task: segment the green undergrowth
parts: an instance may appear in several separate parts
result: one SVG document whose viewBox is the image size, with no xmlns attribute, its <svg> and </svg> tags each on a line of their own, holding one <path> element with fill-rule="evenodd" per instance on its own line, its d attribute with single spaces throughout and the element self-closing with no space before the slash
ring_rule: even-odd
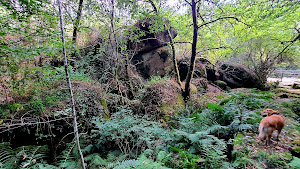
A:
<svg viewBox="0 0 300 169">
<path fill-rule="evenodd" d="M 91 86 L 86 85 L 87 90 L 83 92 L 77 92 L 77 101 L 80 105 L 79 113 L 85 117 L 79 119 L 81 130 L 88 132 L 81 134 L 80 141 L 87 168 L 172 168 L 176 169 L 187 168 L 266 168 L 284 168 L 297 165 L 297 159 L 286 147 L 294 144 L 294 152 L 298 152 L 300 141 L 294 135 L 299 135 L 297 121 L 298 100 L 287 100 L 278 104 L 275 94 L 267 91 L 259 91 L 252 89 L 242 92 L 222 94 L 215 96 L 219 101 L 206 103 L 201 109 L 195 109 L 191 106 L 175 106 L 172 110 L 174 114 L 167 119 L 154 118 L 146 113 L 141 113 L 127 105 L 114 105 L 117 112 L 111 112 L 110 116 L 104 118 L 103 113 L 99 113 L 101 106 L 108 109 L 109 104 L 103 102 L 104 97 L 101 92 L 97 93 L 98 89 L 93 90 Z M 45 83 L 35 84 L 37 93 L 27 102 L 21 102 L 3 106 L 6 111 L 2 116 L 31 109 L 36 114 L 50 110 L 53 106 L 61 104 L 68 92 L 66 88 L 54 88 L 57 82 L 61 83 L 64 79 L 58 77 L 50 80 L 46 75 L 44 81 L 48 79 L 51 90 L 42 91 Z M 291 123 L 285 127 L 284 137 L 296 138 L 292 141 L 287 141 L 284 145 L 278 144 L 280 148 L 268 150 L 257 141 L 257 129 L 262 118 L 259 113 L 267 108 L 271 108 L 279 111 L 286 116 Z M 67 145 L 65 149 L 50 166 L 42 155 L 39 160 L 31 161 L 20 161 L 18 154 L 19 149 L 12 149 L 8 147 L 6 151 L 0 155 L 1 168 L 5 167 L 18 159 L 16 163 L 20 166 L 25 164 L 32 168 L 75 168 L 80 165 L 78 150 L 73 141 Z M 153 78 L 149 85 L 157 84 L 168 81 L 170 79 Z M 58 115 L 68 113 L 67 109 L 57 111 Z M 77 83 L 86 83 L 79 75 Z M 158 107 L 166 110 L 159 111 L 169 111 L 164 107 Z"/>
<path fill-rule="evenodd" d="M 298 168 L 297 165 L 298 159 L 293 152 L 297 152 L 297 146 L 299 146 L 299 141 L 300 136 L 298 131 L 300 126 L 298 121 L 299 117 L 296 112 L 298 105 L 299 100 L 295 99 L 287 99 L 279 104 L 278 105 L 278 100 L 275 100 L 276 97 L 271 97 L 274 99 L 264 98 L 268 101 L 266 106 L 259 106 L 264 109 L 267 108 L 271 108 L 277 110 L 285 116 L 286 125 L 281 135 L 280 141 L 278 142 L 272 139 L 271 146 L 266 146 L 256 138 L 258 136 L 257 129 L 247 133 L 241 132 L 235 136 L 234 140 L 233 163 L 235 168 L 253 168 L 251 167 L 260 168 Z M 256 109 L 257 114 L 261 112 L 261 109 Z M 261 117 L 257 118 L 257 122 L 260 122 Z M 277 133 L 278 132 L 273 132 L 273 138 Z M 259 100 L 262 98 L 260 95 L 259 99 Z"/>
<path fill-rule="evenodd" d="M 42 67 L 33 67 L 28 70 L 28 74 L 24 77 L 19 80 L 12 81 L 8 84 L 12 90 L 9 96 L 12 96 L 13 101 L 9 102 L 4 102 L 0 104 L 0 118 L 3 119 L 17 118 L 30 111 L 30 116 L 39 116 L 51 113 L 54 110 L 56 110 L 58 105 L 64 107 L 65 105 L 59 103 L 64 103 L 69 97 L 69 92 L 65 76 L 64 67 L 56 67 L 44 66 Z M 72 67 L 68 67 L 71 75 L 70 77 L 72 81 L 81 81 L 82 83 L 91 81 L 84 74 L 77 71 L 74 71 Z"/>
<path fill-rule="evenodd" d="M 184 109 L 180 110 L 177 116 L 175 116 L 166 123 L 154 122 L 150 119 L 144 116 L 136 115 L 129 109 L 121 109 L 121 111 L 113 115 L 108 119 L 95 118 L 94 122 L 96 129 L 92 133 L 87 140 L 94 140 L 84 150 L 87 160 L 92 165 L 109 168 L 110 166 L 125 165 L 129 168 L 133 166 L 139 168 L 138 163 L 141 157 L 145 158 L 142 163 L 144 167 L 155 168 L 160 168 L 164 167 L 171 168 L 236 168 L 246 165 L 246 161 L 252 161 L 253 166 L 258 162 L 253 159 L 243 157 L 243 151 L 238 150 L 229 150 L 230 144 L 243 144 L 244 139 L 238 139 L 237 135 L 241 132 L 257 130 L 261 118 L 259 114 L 261 110 L 268 107 L 268 103 L 274 95 L 269 92 L 255 92 L 250 94 L 239 93 L 231 94 L 231 97 L 223 100 L 218 103 L 208 103 L 203 110 Z M 268 162 L 275 166 L 282 166 L 286 163 L 277 162 L 281 158 L 274 157 Z M 254 140 L 255 134 L 246 138 L 249 143 Z M 232 151 L 234 155 L 231 162 L 228 158 L 228 154 Z M 98 162 L 92 162 L 91 159 L 98 159 Z M 263 158 L 264 155 L 257 154 L 259 158 Z M 112 153 L 115 158 L 111 160 Z M 92 154 L 93 158 L 89 158 Z"/>
</svg>

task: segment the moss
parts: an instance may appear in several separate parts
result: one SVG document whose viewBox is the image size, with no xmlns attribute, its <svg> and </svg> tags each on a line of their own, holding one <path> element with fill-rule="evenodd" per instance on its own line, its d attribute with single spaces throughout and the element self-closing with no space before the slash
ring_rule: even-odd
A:
<svg viewBox="0 0 300 169">
<path fill-rule="evenodd" d="M 106 100 L 105 98 L 101 98 L 100 100 L 100 104 L 103 106 L 104 110 L 104 118 L 109 119 L 110 117 L 110 115 Z"/>
<path fill-rule="evenodd" d="M 191 94 L 196 94 L 198 91 L 196 86 L 192 84 L 190 86 L 190 90 Z"/>
<path fill-rule="evenodd" d="M 273 92 L 278 93 L 287 93 L 296 94 L 300 95 L 300 91 L 296 90 L 292 90 L 285 88 L 278 88 L 273 90 L 275 91 Z"/>
<path fill-rule="evenodd" d="M 198 92 L 197 88 L 194 84 L 190 83 L 190 93 L 192 94 L 196 94 Z M 181 87 L 181 89 L 185 89 L 185 82 L 182 82 Z"/>
<path fill-rule="evenodd" d="M 163 120 L 164 119 L 168 121 L 170 116 L 176 115 L 175 114 L 175 110 L 179 108 L 182 108 L 183 110 L 185 103 L 183 97 L 179 94 L 178 94 L 176 103 L 174 104 L 167 103 L 167 104 L 162 105 L 160 109 L 164 114 Z"/>
<path fill-rule="evenodd" d="M 218 81 L 215 81 L 215 84 L 221 88 L 224 89 L 226 88 L 227 84 L 226 82 L 220 80 L 216 80 Z"/>
<path fill-rule="evenodd" d="M 100 101 L 101 105 L 105 108 L 107 108 L 107 103 L 105 99 L 103 97 Z"/>
<path fill-rule="evenodd" d="M 233 99 L 232 96 L 231 98 L 227 98 L 221 101 L 220 104 L 220 105 L 224 105 Z"/>
<path fill-rule="evenodd" d="M 294 83 L 291 87 L 294 89 L 300 89 L 300 84 L 298 84 Z"/>
<path fill-rule="evenodd" d="M 300 153 L 300 146 L 294 146 L 292 149 L 292 151 L 299 153 Z"/>
<path fill-rule="evenodd" d="M 281 93 L 283 92 L 279 93 L 276 93 L 276 97 L 277 96 L 281 98 L 300 98 L 300 95 L 299 94 L 285 93 Z"/>
</svg>

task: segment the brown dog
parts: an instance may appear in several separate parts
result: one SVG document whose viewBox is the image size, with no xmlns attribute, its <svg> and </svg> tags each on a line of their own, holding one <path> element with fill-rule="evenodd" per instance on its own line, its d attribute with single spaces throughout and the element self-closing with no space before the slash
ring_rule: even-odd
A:
<svg viewBox="0 0 300 169">
<path fill-rule="evenodd" d="M 276 115 L 274 114 L 279 115 L 283 115 L 277 111 L 276 111 L 272 109 L 265 109 L 261 114 L 262 117 L 268 117 L 266 116 Z"/>
<path fill-rule="evenodd" d="M 259 133 L 260 131 L 258 138 L 259 140 L 263 140 L 266 139 L 266 143 L 264 144 L 268 145 L 272 136 L 273 131 L 277 130 L 278 132 L 277 137 L 277 141 L 280 133 L 285 124 L 285 121 L 283 115 L 277 111 L 275 111 L 271 109 L 266 109 L 260 114 L 263 116 L 268 116 L 261 120 L 259 127 Z"/>
</svg>

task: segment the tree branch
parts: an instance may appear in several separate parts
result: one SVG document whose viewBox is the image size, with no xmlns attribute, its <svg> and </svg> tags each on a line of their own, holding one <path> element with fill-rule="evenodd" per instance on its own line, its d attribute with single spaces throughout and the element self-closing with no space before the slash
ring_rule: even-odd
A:
<svg viewBox="0 0 300 169">
<path fill-rule="evenodd" d="M 152 0 L 147 0 L 147 2 L 149 2 L 153 8 L 153 9 L 156 14 L 158 11 L 156 7 L 156 6 Z"/>
<path fill-rule="evenodd" d="M 196 53 L 197 54 L 201 53 L 205 51 L 213 50 L 222 49 L 233 49 L 231 47 L 221 46 L 222 47 L 212 48 L 205 49 Z"/>
<path fill-rule="evenodd" d="M 174 44 L 179 43 L 184 43 L 193 44 L 191 42 L 187 42 L 180 41 L 176 42 L 173 42 Z"/>
<path fill-rule="evenodd" d="M 190 5 L 191 7 L 192 5 L 192 4 L 186 0 L 183 0 Z"/>
<path fill-rule="evenodd" d="M 294 44 L 292 43 L 294 43 L 298 40 L 300 40 L 300 34 L 299 32 L 298 36 L 291 41 L 290 40 L 290 44 L 289 44 L 283 48 L 283 50 L 274 58 L 276 59 L 282 55 L 285 51 L 286 49 L 292 45 Z"/>
<path fill-rule="evenodd" d="M 215 22 L 219 20 L 228 19 L 235 19 L 235 20 L 244 24 L 250 27 L 251 27 L 251 26 L 239 20 L 238 18 L 234 17 L 220 17 L 222 18 L 218 18 L 212 21 L 204 23 L 197 27 L 200 28 L 204 26 Z"/>
</svg>

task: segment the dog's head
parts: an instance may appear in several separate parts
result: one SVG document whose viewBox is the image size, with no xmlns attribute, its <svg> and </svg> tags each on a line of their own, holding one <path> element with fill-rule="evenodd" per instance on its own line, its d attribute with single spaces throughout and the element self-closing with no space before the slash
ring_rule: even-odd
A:
<svg viewBox="0 0 300 169">
<path fill-rule="evenodd" d="M 272 109 L 265 109 L 262 113 L 261 111 L 261 116 L 264 117 L 265 117 L 273 115 L 281 115 L 281 113 L 279 113 L 279 112 Z"/>
</svg>

